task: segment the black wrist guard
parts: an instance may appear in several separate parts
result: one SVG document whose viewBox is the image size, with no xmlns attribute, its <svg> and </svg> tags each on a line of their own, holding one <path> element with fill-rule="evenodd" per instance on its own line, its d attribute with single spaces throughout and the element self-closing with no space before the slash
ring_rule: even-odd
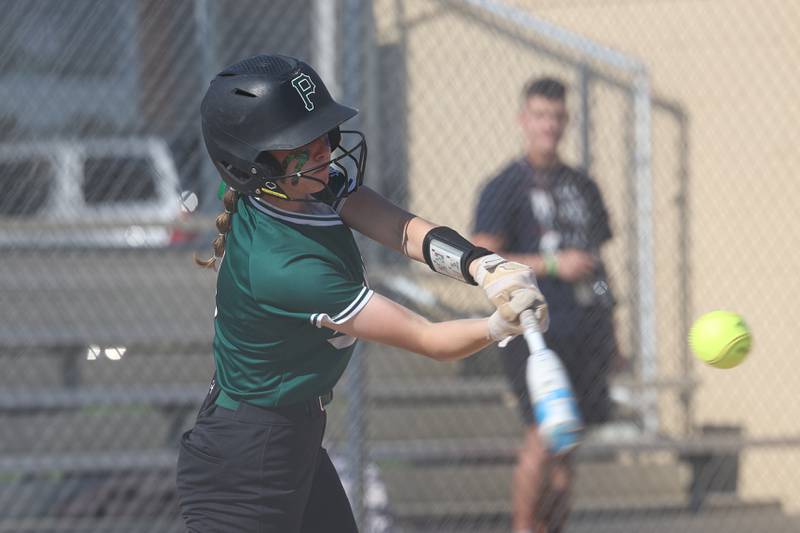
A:
<svg viewBox="0 0 800 533">
<path fill-rule="evenodd" d="M 475 246 L 450 227 L 440 226 L 429 231 L 425 236 L 423 243 L 423 253 L 425 261 L 431 269 L 436 272 L 472 285 L 478 285 L 468 271 L 468 267 L 473 260 L 494 253 L 486 249 Z"/>
</svg>

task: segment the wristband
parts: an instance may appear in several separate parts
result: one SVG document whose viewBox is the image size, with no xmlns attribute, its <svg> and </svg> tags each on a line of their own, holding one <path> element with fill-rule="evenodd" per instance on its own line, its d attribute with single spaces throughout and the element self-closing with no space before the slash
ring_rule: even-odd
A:
<svg viewBox="0 0 800 533">
<path fill-rule="evenodd" d="M 546 275 L 555 277 L 558 273 L 558 263 L 555 254 L 549 253 L 544 255 L 544 259 L 545 271 Z"/>
<path fill-rule="evenodd" d="M 436 272 L 472 285 L 478 285 L 470 274 L 468 268 L 471 262 L 476 259 L 494 253 L 486 249 L 475 246 L 450 227 L 440 226 L 430 230 L 424 237 L 422 250 L 425 261 L 432 270 Z"/>
</svg>

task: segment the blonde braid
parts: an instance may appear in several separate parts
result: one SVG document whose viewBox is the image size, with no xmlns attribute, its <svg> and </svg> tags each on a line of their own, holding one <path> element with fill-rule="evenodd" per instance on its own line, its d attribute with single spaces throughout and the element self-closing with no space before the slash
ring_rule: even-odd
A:
<svg viewBox="0 0 800 533">
<path fill-rule="evenodd" d="M 219 233 L 217 237 L 213 240 L 212 245 L 214 251 L 214 255 L 208 259 L 199 259 L 195 253 L 194 260 L 196 264 L 202 267 L 212 269 L 217 265 L 217 261 L 221 259 L 225 251 L 226 236 L 231 228 L 232 217 L 236 210 L 236 205 L 239 198 L 239 193 L 229 187 L 226 191 L 223 197 L 223 202 L 225 210 L 216 217 L 215 224 Z"/>
</svg>

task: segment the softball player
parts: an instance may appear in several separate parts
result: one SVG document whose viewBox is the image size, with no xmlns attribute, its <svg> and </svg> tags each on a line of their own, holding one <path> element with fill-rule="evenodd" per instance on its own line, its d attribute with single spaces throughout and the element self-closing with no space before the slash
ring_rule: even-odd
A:
<svg viewBox="0 0 800 533">
<path fill-rule="evenodd" d="M 224 196 L 225 212 L 218 216 L 213 258 L 199 263 L 218 269 L 214 346 L 216 374 L 193 428 L 181 437 L 177 481 L 182 516 L 190 533 L 356 532 L 352 512 L 335 469 L 321 445 L 326 421 L 325 407 L 350 358 L 357 337 L 380 342 L 443 361 L 467 357 L 490 343 L 520 334 L 519 312 L 532 307 L 546 324 L 547 308 L 529 268 L 503 259 L 485 249 L 475 247 L 452 229 L 435 225 L 402 210 L 362 185 L 367 146 L 361 132 L 340 130 L 339 126 L 358 112 L 335 102 L 312 67 L 292 57 L 264 55 L 248 58 L 225 69 L 210 84 L 201 106 L 203 133 L 209 155 L 228 188 Z M 489 318 L 433 323 L 369 289 L 352 229 L 428 265 L 435 271 L 482 287 L 499 309 Z"/>
</svg>

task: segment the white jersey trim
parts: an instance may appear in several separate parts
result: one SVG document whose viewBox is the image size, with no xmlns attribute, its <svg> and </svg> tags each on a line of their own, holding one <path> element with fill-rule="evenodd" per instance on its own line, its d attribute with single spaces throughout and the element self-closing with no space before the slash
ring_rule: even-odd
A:
<svg viewBox="0 0 800 533">
<path fill-rule="evenodd" d="M 332 226 L 343 225 L 343 222 L 337 213 L 332 208 L 330 214 L 318 215 L 302 213 L 297 213 L 281 209 L 265 203 L 256 198 L 249 197 L 251 205 L 263 213 L 274 218 L 302 225 L 317 226 Z"/>
<path fill-rule="evenodd" d="M 374 291 L 365 286 L 361 290 L 356 298 L 342 311 L 332 317 L 325 313 L 315 313 L 310 316 L 310 322 L 318 328 L 322 328 L 322 321 L 328 321 L 338 325 L 348 321 L 361 311 L 373 295 Z"/>
<path fill-rule="evenodd" d="M 333 205 L 334 210 L 335 210 L 340 216 L 343 209 L 344 205 L 347 200 L 348 197 L 344 197 L 336 200 Z"/>
</svg>

